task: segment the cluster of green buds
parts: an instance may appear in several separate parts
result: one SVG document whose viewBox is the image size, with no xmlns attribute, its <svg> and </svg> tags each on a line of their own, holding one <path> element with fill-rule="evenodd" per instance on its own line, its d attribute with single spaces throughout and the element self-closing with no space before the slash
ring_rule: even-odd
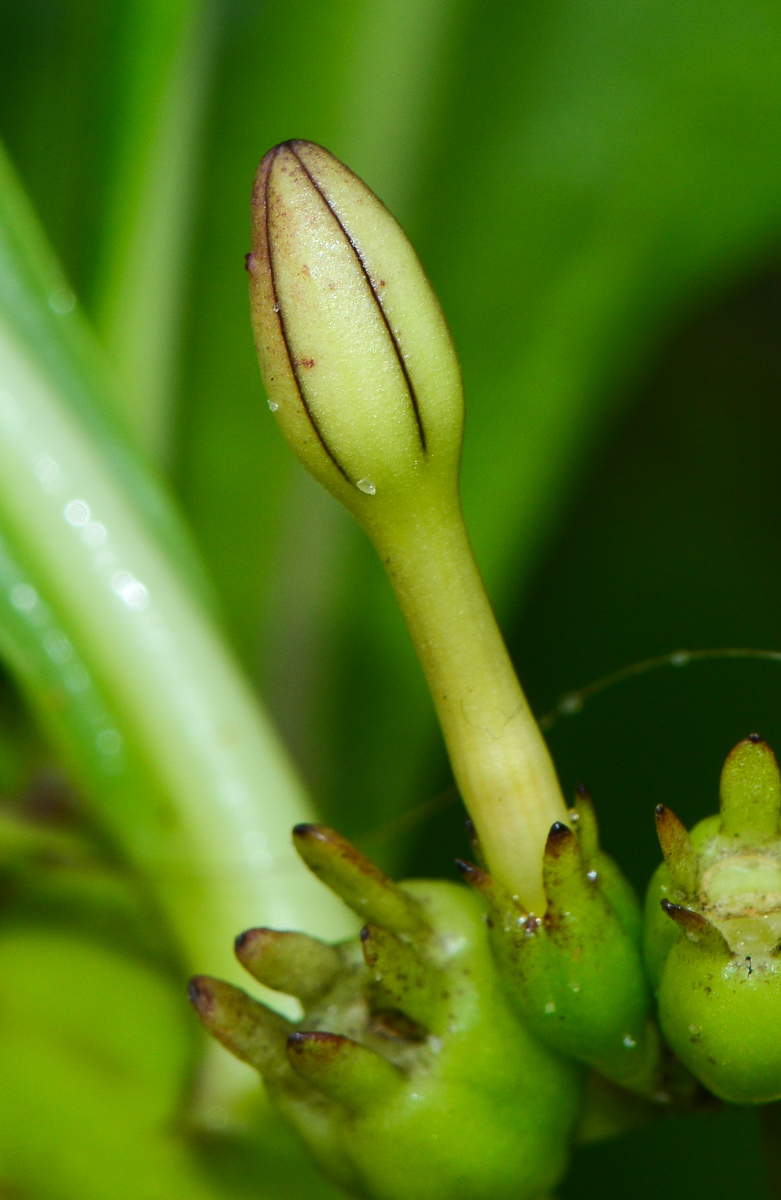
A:
<svg viewBox="0 0 781 1200">
<path fill-rule="evenodd" d="M 299 933 L 254 929 L 237 938 L 236 953 L 243 966 L 263 985 L 297 996 L 306 1011 L 303 1020 L 294 1024 L 228 983 L 200 977 L 191 982 L 191 998 L 204 1024 L 227 1048 L 261 1073 L 271 1097 L 304 1139 L 322 1170 L 348 1190 L 383 1200 L 450 1200 L 454 1197 L 535 1200 L 561 1177 L 580 1103 L 581 1084 L 578 1072 L 537 1042 L 516 1017 L 493 971 L 479 899 L 455 884 L 419 881 L 397 886 L 336 832 L 321 826 L 300 826 L 293 832 L 296 849 L 309 867 L 366 922 L 357 941 L 333 947 Z"/>
<path fill-rule="evenodd" d="M 206 1027 L 236 1055 L 254 1066 L 327 1175 L 350 1190 L 376 1199 L 536 1200 L 562 1176 L 572 1138 L 613 1132 L 629 1114 L 690 1097 L 696 1085 L 683 1068 L 672 1068 L 653 1019 L 639 904 L 615 863 L 600 848 L 596 816 L 585 789 L 566 807 L 550 756 L 514 672 L 476 566 L 461 512 L 458 477 L 463 426 L 463 398 L 458 362 L 441 309 L 415 253 L 394 218 L 356 176 L 319 146 L 296 140 L 273 148 L 259 166 L 253 196 L 253 244 L 247 259 L 255 339 L 270 407 L 291 447 L 311 473 L 355 515 L 373 541 L 397 597 L 430 688 L 461 795 L 470 814 L 475 862 L 459 864 L 467 886 L 430 882 L 394 884 L 332 829 L 299 826 L 293 840 L 304 862 L 366 922 L 356 942 L 331 947 L 294 932 L 251 930 L 236 942 L 239 960 L 262 985 L 299 998 L 304 1018 L 294 1024 L 231 985 L 200 977 L 192 982 L 192 1000 Z M 781 1096 L 781 1051 L 758 1071 L 741 1065 L 741 1054 L 764 1043 L 776 1013 L 775 945 L 781 933 L 768 915 L 781 896 L 778 819 L 781 791 L 770 751 L 750 741 L 728 761 L 722 791 L 722 818 L 700 826 L 691 839 L 668 810 L 659 810 L 665 860 L 654 886 L 645 949 L 667 1039 L 698 1079 L 727 1099 L 754 1100 Z M 734 1053 L 728 1052 L 727 1009 L 736 1002 L 754 1013 Z"/>
<path fill-rule="evenodd" d="M 680 1060 L 712 1093 L 732 1103 L 757 1104 L 781 1099 L 781 787 L 781 777 L 773 752 L 757 735 L 751 735 L 732 749 L 723 769 L 720 788 L 720 813 L 699 822 L 689 834 L 673 812 L 661 804 L 657 809 L 657 827 L 664 858 L 650 884 L 647 903 L 645 949 L 648 971 L 657 993 L 662 1032 Z"/>
</svg>

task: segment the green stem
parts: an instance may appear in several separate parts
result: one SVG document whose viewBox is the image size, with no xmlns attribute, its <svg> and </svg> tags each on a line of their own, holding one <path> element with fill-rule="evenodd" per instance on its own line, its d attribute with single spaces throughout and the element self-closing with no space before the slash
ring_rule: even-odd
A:
<svg viewBox="0 0 781 1200">
<path fill-rule="evenodd" d="M 80 773 L 94 781 L 95 753 L 114 782 L 97 797 L 104 817 L 130 857 L 150 877 L 170 915 L 192 967 L 236 978 L 230 939 L 245 926 L 263 923 L 339 936 L 350 928 L 340 910 L 291 853 L 289 826 L 313 815 L 276 739 L 208 620 L 196 607 L 82 431 L 63 408 L 50 385 L 6 328 L 0 325 L 0 527 L 28 567 L 30 592 L 11 592 L 11 603 L 29 616 L 40 600 L 49 609 L 114 721 L 92 737 L 70 725 L 62 730 L 70 760 L 85 764 Z"/>
<path fill-rule="evenodd" d="M 543 850 L 551 825 L 568 817 L 550 755 L 516 677 L 476 565 L 455 492 L 444 499 L 438 491 L 435 500 L 423 501 L 411 514 L 387 524 L 393 533 L 375 533 L 374 540 L 401 607 L 433 697 L 461 795 L 475 823 L 491 873 L 529 909 L 540 914 L 545 908 L 541 869 Z"/>
</svg>

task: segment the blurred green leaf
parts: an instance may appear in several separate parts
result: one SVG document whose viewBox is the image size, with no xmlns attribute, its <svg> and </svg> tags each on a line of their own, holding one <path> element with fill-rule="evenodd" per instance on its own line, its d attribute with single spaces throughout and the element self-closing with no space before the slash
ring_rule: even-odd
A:
<svg viewBox="0 0 781 1200">
<path fill-rule="evenodd" d="M 180 324 L 186 288 L 191 281 L 189 255 L 200 129 L 209 92 L 213 17 L 211 0 L 134 0 L 126 5 L 115 79 L 118 115 L 113 140 L 94 299 L 98 331 L 122 380 L 123 407 L 128 425 L 143 446 L 160 463 L 168 456 L 176 395 Z"/>
<path fill-rule="evenodd" d="M 4 930 L 0 935 L 0 998 L 3 1014 L 0 1044 L 0 1181 L 43 1200 L 85 1200 L 181 1198 L 204 1200 L 213 1194 L 186 1157 L 170 1126 L 182 1099 L 180 1090 L 196 1044 L 181 1014 L 181 999 L 176 986 L 139 964 L 68 935 L 31 930 Z"/>
</svg>

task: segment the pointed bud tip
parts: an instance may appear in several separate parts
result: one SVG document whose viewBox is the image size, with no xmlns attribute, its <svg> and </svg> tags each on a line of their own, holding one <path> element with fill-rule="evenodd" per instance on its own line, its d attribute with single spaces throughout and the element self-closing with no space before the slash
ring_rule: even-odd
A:
<svg viewBox="0 0 781 1200">
<path fill-rule="evenodd" d="M 256 954 L 263 944 L 278 941 L 281 936 L 279 932 L 265 927 L 253 927 L 239 934 L 234 940 L 234 951 L 239 961 L 252 954 Z"/>
<path fill-rule="evenodd" d="M 207 976 L 196 976 L 191 978 L 188 984 L 188 997 L 190 1002 L 201 1017 L 207 1017 L 213 1005 L 214 997 L 211 978 Z"/>
<path fill-rule="evenodd" d="M 556 856 L 566 850 L 571 846 L 577 844 L 577 840 L 573 832 L 567 824 L 557 821 L 551 826 L 545 846 L 545 856 Z"/>
<path fill-rule="evenodd" d="M 475 864 L 458 857 L 455 861 L 456 868 L 468 884 L 480 890 L 485 890 L 491 886 L 491 879 L 490 875 Z"/>
<path fill-rule="evenodd" d="M 323 835 L 323 831 L 325 827 L 310 823 L 300 823 L 293 827 L 292 834 L 295 839 L 307 839 L 318 838 L 324 840 Z"/>
<path fill-rule="evenodd" d="M 240 956 L 242 950 L 250 943 L 254 930 L 247 930 L 237 935 L 234 941 L 234 951 L 237 956 Z"/>
</svg>

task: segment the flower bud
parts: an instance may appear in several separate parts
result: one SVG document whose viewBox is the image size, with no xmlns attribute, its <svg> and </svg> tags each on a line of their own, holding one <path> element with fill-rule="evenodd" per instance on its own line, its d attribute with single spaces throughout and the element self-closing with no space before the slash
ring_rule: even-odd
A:
<svg viewBox="0 0 781 1200">
<path fill-rule="evenodd" d="M 701 821 L 688 836 L 672 813 L 661 806 L 656 812 L 664 860 L 650 884 L 646 913 L 645 950 L 648 972 L 658 992 L 661 1029 L 678 1057 L 701 1082 L 722 1099 L 735 1103 L 763 1103 L 781 1099 L 781 1044 L 778 1037 L 781 1014 L 781 777 L 771 748 L 754 734 L 737 745 L 728 757 L 721 777 L 720 814 Z"/>
<path fill-rule="evenodd" d="M 464 418 L 460 369 L 440 307 L 412 247 L 394 219 L 363 183 L 325 150 L 308 142 L 292 141 L 270 150 L 259 167 L 253 197 L 253 250 L 248 260 L 255 334 L 268 399 L 286 439 L 310 472 L 354 513 L 373 540 L 398 599 L 434 700 L 461 795 L 473 818 L 493 875 L 538 913 L 544 908 L 542 853 L 551 823 L 568 818 L 549 753 L 518 683 L 479 576 L 461 514 L 457 480 Z"/>
<path fill-rule="evenodd" d="M 554 1051 L 592 1066 L 606 1078 L 642 1095 L 655 1096 L 659 1089 L 660 1063 L 658 1034 L 649 1020 L 650 998 L 639 950 L 639 917 L 637 901 L 614 862 L 600 849 L 595 813 L 589 795 L 581 788 L 570 818 L 575 831 L 562 823 L 552 825 L 543 856 L 543 877 L 547 906 L 544 918 L 528 912 L 484 871 L 463 862 L 459 866 L 468 883 L 482 893 L 488 905 L 490 937 L 508 992 L 531 1031 Z"/>
<path fill-rule="evenodd" d="M 362 520 L 372 524 L 379 508 L 442 475 L 455 486 L 462 437 L 463 403 L 459 365 L 440 306 L 412 247 L 396 221 L 364 183 L 322 147 L 296 139 L 271 149 L 259 166 L 253 193 L 252 253 L 248 256 L 254 333 L 268 400 L 286 439 L 309 470 Z"/>
</svg>

